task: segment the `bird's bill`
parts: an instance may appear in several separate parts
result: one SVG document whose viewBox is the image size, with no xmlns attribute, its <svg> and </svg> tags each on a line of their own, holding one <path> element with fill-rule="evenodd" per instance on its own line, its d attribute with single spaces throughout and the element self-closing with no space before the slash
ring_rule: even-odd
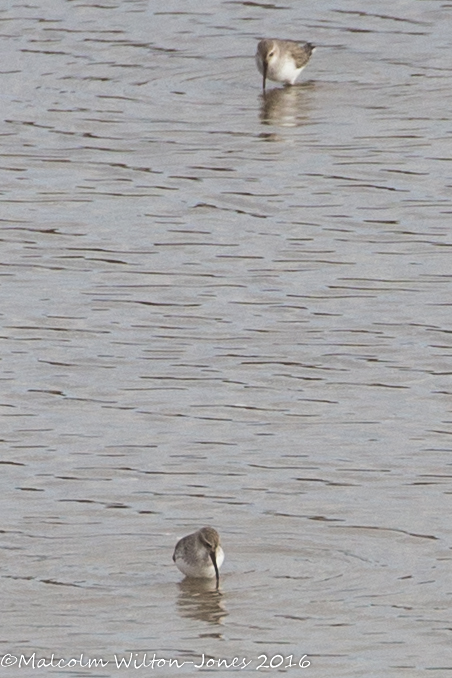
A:
<svg viewBox="0 0 452 678">
<path fill-rule="evenodd" d="M 214 551 L 211 551 L 210 553 L 210 557 L 212 561 L 215 570 L 216 576 L 216 583 L 218 589 L 219 581 L 219 572 L 218 567 L 216 561 L 216 556 Z"/>
<path fill-rule="evenodd" d="M 267 72 L 268 65 L 266 60 L 264 60 L 263 63 L 263 69 L 262 67 L 263 73 L 263 90 L 265 91 L 266 82 Z"/>
</svg>

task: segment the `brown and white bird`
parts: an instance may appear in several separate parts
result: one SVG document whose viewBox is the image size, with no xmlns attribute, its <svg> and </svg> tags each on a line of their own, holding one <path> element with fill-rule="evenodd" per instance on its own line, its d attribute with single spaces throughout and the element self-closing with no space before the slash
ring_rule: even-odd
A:
<svg viewBox="0 0 452 678">
<path fill-rule="evenodd" d="M 263 76 L 263 89 L 265 92 L 266 78 L 276 82 L 281 82 L 288 85 L 293 85 L 301 72 L 305 67 L 309 61 L 315 46 L 307 42 L 298 42 L 290 40 L 268 39 L 263 39 L 258 43 L 256 55 L 256 63 L 259 71 Z"/>
<path fill-rule="evenodd" d="M 220 543 L 220 538 L 218 533 L 213 527 L 203 527 L 196 532 L 180 539 L 177 543 L 173 555 L 173 560 L 180 571 L 188 577 L 199 578 L 212 578 L 216 577 L 217 587 L 219 582 L 219 570 L 224 560 L 224 553 Z"/>
</svg>

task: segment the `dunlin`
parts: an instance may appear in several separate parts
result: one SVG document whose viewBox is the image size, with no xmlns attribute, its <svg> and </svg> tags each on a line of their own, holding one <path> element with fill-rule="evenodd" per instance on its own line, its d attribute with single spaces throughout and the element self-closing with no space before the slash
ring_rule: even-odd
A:
<svg viewBox="0 0 452 678">
<path fill-rule="evenodd" d="M 258 44 L 256 55 L 256 61 L 259 72 L 263 75 L 263 89 L 265 92 L 266 79 L 287 84 L 293 85 L 300 73 L 307 64 L 315 47 L 311 44 L 307 42 L 298 42 L 289 40 L 269 39 L 262 39 Z"/>
<path fill-rule="evenodd" d="M 224 560 L 224 553 L 220 543 L 220 538 L 218 533 L 213 527 L 203 527 L 196 532 L 181 539 L 177 542 L 173 555 L 173 560 L 180 571 L 188 577 L 199 578 L 211 578 L 216 577 L 217 587 L 219 583 L 219 570 Z"/>
</svg>

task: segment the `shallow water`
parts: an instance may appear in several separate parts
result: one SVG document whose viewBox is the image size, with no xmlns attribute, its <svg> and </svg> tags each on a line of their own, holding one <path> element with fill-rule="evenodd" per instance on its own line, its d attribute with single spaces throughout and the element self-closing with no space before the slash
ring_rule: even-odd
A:
<svg viewBox="0 0 452 678">
<path fill-rule="evenodd" d="M 216 676 L 231 672 L 218 659 L 251 661 L 241 672 L 255 672 L 266 654 L 275 670 L 299 675 L 294 664 L 306 655 L 310 666 L 300 673 L 319 676 L 442 676 L 450 668 L 451 451 L 451 245 L 450 106 L 451 100 L 450 3 L 430 0 L 378 4 L 378 13 L 362 1 L 270 4 L 208 0 L 157 4 L 139 1 L 91 3 L 46 1 L 16 4 L 0 12 L 2 83 L 1 235 L 2 533 L 3 627 L 1 653 L 78 661 L 51 668 L 54 676 L 150 675 L 152 655 L 188 663 L 161 669 L 162 674 L 191 675 L 210 657 Z M 318 47 L 296 88 L 271 87 L 264 99 L 253 59 L 257 39 L 263 35 L 311 40 Z M 208 583 L 184 581 L 170 559 L 177 538 L 209 523 L 220 531 L 226 555 L 219 593 Z M 115 655 L 137 662 L 116 670 Z M 24 678 L 37 674 L 29 663 L 19 671 Z M 87 668 L 90 657 L 110 663 Z"/>
</svg>

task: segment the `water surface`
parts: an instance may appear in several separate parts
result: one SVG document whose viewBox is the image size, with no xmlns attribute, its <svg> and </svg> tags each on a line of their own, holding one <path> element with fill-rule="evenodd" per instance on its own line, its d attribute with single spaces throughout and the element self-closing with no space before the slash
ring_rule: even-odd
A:
<svg viewBox="0 0 452 678">
<path fill-rule="evenodd" d="M 13 4 L 0 12 L 2 97 L 1 220 L 2 537 L 4 610 L 1 653 L 50 658 L 104 658 L 107 666 L 51 668 L 54 676 L 148 675 L 150 668 L 115 668 L 115 655 L 145 662 L 144 655 L 195 663 L 161 671 L 180 676 L 196 673 L 204 658 L 251 661 L 243 673 L 255 672 L 265 653 L 279 672 L 320 676 L 442 676 L 452 665 L 450 654 L 451 338 L 451 111 L 450 3 L 429 0 L 394 3 L 381 0 L 375 8 L 362 1 L 273 4 L 225 1 L 147 3 L 139 0 L 98 4 L 46 1 Z M 253 57 L 258 37 L 306 38 L 318 46 L 296 88 L 271 87 L 264 99 Z M 226 555 L 219 594 L 207 584 L 182 581 L 170 558 L 176 539 L 208 523 L 220 530 Z M 305 670 L 286 666 L 306 655 L 311 663 Z M 24 678 L 37 672 L 29 664 L 20 670 Z M 217 664 L 210 669 L 219 676 L 231 672 Z"/>
</svg>

